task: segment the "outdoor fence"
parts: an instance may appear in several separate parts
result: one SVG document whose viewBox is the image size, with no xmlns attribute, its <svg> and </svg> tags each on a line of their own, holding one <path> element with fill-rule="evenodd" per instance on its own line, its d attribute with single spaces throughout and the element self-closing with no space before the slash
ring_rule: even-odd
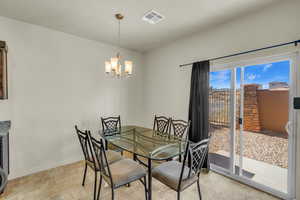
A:
<svg viewBox="0 0 300 200">
<path fill-rule="evenodd" d="M 249 84 L 244 86 L 244 100 L 243 129 L 246 131 L 258 132 L 265 130 L 276 132 L 285 133 L 285 126 L 288 120 L 288 107 L 289 91 L 288 89 L 282 90 L 276 90 L 260 89 L 258 84 Z M 230 127 L 231 111 L 230 113 L 231 90 L 226 88 L 222 89 L 217 89 L 211 88 L 209 94 L 209 122 L 211 128 L 217 127 Z M 240 92 L 239 88 L 236 92 L 236 101 L 235 105 L 236 119 L 236 128 L 239 129 L 238 122 L 240 115 Z"/>
<path fill-rule="evenodd" d="M 211 87 L 209 95 L 209 119 L 210 125 L 214 126 L 229 127 L 230 125 L 230 96 L 231 90 L 226 88 L 222 89 L 212 89 Z M 239 116 L 240 106 L 240 93 L 238 90 L 236 93 L 236 111 L 237 116 Z"/>
</svg>

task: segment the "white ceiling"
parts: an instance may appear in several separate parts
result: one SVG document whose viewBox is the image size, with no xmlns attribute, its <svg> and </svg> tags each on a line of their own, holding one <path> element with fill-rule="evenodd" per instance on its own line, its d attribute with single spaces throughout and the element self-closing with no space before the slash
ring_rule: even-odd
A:
<svg viewBox="0 0 300 200">
<path fill-rule="evenodd" d="M 126 48 L 143 52 L 173 41 L 182 37 L 187 36 L 205 29 L 258 10 L 270 5 L 281 0 L 153 0 L 149 1 L 137 0 L 0 0 L 0 15 L 43 26 L 91 39 L 112 44 L 116 44 L 117 38 L 117 22 L 113 15 L 118 12 L 124 13 L 125 17 L 121 25 L 121 46 Z M 155 25 L 148 24 L 147 22 L 141 20 L 143 14 L 152 9 L 154 9 L 166 17 L 165 20 Z"/>
</svg>

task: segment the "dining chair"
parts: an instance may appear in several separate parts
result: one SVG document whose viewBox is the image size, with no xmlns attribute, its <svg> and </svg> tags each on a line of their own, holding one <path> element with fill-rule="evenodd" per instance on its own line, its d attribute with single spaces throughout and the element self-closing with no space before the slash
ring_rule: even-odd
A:
<svg viewBox="0 0 300 200">
<path fill-rule="evenodd" d="M 117 117 L 109 117 L 105 118 L 101 117 L 101 121 L 103 133 L 105 135 L 115 134 L 117 131 L 121 129 L 121 119 L 120 115 Z M 115 151 L 119 152 L 123 155 L 123 149 L 113 148 Z M 106 140 L 105 141 L 105 149 L 108 149 L 108 144 Z"/>
<path fill-rule="evenodd" d="M 208 148 L 210 139 L 205 139 L 197 143 L 190 141 L 187 143 L 183 162 L 173 161 L 166 162 L 154 168 L 152 172 L 152 176 L 173 190 L 177 191 L 177 199 L 180 200 L 180 192 L 181 192 L 192 185 L 197 182 L 197 187 L 200 200 L 202 199 L 199 180 L 201 170 L 208 152 Z"/>
<path fill-rule="evenodd" d="M 110 132 L 114 132 L 118 130 L 120 127 L 121 129 L 121 119 L 120 115 L 117 117 L 109 117 L 105 118 L 101 117 L 102 126 L 103 130 L 106 134 L 109 134 Z"/>
<path fill-rule="evenodd" d="M 188 133 L 190 125 L 190 121 L 179 120 L 175 120 L 171 118 L 170 121 L 169 134 L 175 138 L 180 140 L 184 139 L 188 139 Z M 182 159 L 182 155 L 180 153 L 179 158 L 180 163 Z"/>
<path fill-rule="evenodd" d="M 75 125 L 75 129 L 81 146 L 85 161 L 85 165 L 83 178 L 82 185 L 83 186 L 85 185 L 85 181 L 87 169 L 87 167 L 89 167 L 93 170 L 95 174 L 94 193 L 94 199 L 96 199 L 96 194 L 97 176 L 97 172 L 99 172 L 99 168 L 96 162 L 94 161 L 93 156 L 93 152 L 90 145 L 89 146 L 88 137 L 88 131 L 83 131 L 78 129 L 77 125 Z M 109 150 L 105 153 L 107 153 L 108 161 L 109 163 L 113 163 L 117 161 L 122 159 L 122 156 L 118 153 L 114 151 Z"/>
<path fill-rule="evenodd" d="M 155 114 L 154 119 L 153 130 L 158 132 L 157 134 L 161 135 L 162 136 L 169 136 L 169 131 L 168 131 L 170 123 L 170 118 L 168 118 L 164 116 L 156 116 Z"/>
<path fill-rule="evenodd" d="M 174 138 L 181 139 L 185 139 L 187 138 L 190 125 L 190 121 L 180 120 L 176 120 L 171 118 L 170 121 L 170 126 L 169 131 L 170 135 L 174 137 Z"/>
<path fill-rule="evenodd" d="M 114 200 L 114 190 L 118 188 L 129 184 L 132 182 L 139 180 L 144 186 L 145 192 L 145 196 L 146 200 L 147 200 L 147 189 L 146 174 L 146 170 L 140 165 L 136 162 L 130 159 L 123 159 L 118 161 L 111 164 L 108 162 L 107 155 L 105 150 L 104 145 L 102 140 L 98 141 L 90 137 L 90 132 L 88 132 L 89 141 L 91 141 L 91 145 L 95 153 L 94 156 L 95 161 L 99 167 L 100 173 L 100 181 L 98 189 L 97 200 L 100 198 L 102 179 L 110 185 L 112 194 L 112 200 Z"/>
</svg>

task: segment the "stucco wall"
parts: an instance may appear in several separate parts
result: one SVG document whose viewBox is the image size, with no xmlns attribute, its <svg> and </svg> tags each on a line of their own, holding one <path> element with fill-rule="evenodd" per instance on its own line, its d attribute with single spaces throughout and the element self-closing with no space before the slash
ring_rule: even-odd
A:
<svg viewBox="0 0 300 200">
<path fill-rule="evenodd" d="M 286 133 L 285 128 L 286 123 L 288 122 L 289 98 L 289 91 L 287 90 L 258 90 L 257 93 L 259 116 L 260 120 L 260 124 L 263 130 L 269 130 L 282 133 Z"/>
</svg>

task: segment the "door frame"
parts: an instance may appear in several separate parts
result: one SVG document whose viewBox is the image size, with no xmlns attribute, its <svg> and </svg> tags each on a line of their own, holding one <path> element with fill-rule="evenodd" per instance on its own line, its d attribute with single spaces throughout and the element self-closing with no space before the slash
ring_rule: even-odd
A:
<svg viewBox="0 0 300 200">
<path fill-rule="evenodd" d="M 299 50 L 294 51 L 270 56 L 263 56 L 251 59 L 227 63 L 219 64 L 213 64 L 210 71 L 212 72 L 224 70 L 231 70 L 231 89 L 236 89 L 236 69 L 240 67 L 242 69 L 248 66 L 288 60 L 290 61 L 290 80 L 289 103 L 289 121 L 292 121 L 291 129 L 291 133 L 288 137 L 288 184 L 288 189 L 287 193 L 282 192 L 274 189 L 262 184 L 258 183 L 239 175 L 235 175 L 235 143 L 238 141 L 235 141 L 236 132 L 235 128 L 236 118 L 235 105 L 236 99 L 235 90 L 231 94 L 231 103 L 230 110 L 231 120 L 230 147 L 230 163 L 231 165 L 229 169 L 224 169 L 211 163 L 211 169 L 216 172 L 224 175 L 251 186 L 264 191 L 281 198 L 288 199 L 294 199 L 296 196 L 296 148 L 297 137 L 296 133 L 297 127 L 297 115 L 293 107 L 293 97 L 300 96 L 299 91 L 299 80 L 297 80 L 297 76 L 300 71 L 297 66 L 300 64 Z M 240 156 L 239 164 L 240 172 L 243 168 L 242 163 L 242 156 Z M 240 137 L 240 148 L 243 148 L 242 142 L 242 137 Z"/>
</svg>

